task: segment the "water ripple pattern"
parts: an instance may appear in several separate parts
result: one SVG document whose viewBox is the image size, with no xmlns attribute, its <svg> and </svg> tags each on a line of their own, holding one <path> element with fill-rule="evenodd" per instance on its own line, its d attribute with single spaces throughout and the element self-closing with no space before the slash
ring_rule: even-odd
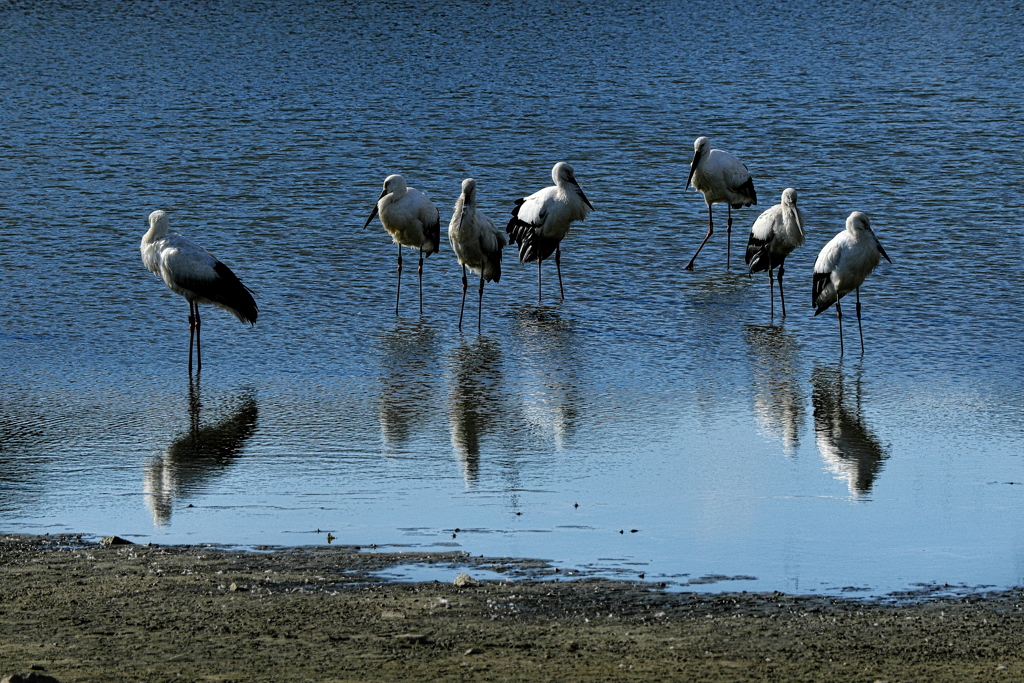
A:
<svg viewBox="0 0 1024 683">
<path fill-rule="evenodd" d="M 398 3 L 100 1 L 83 6 L 44 0 L 0 6 L 0 527 L 1 531 L 111 533 L 144 541 L 286 544 L 344 543 L 539 557 L 569 568 L 709 590 L 890 591 L 921 582 L 1008 586 L 1024 583 L 1022 324 L 1017 305 L 1022 283 L 1024 53 L 1012 3 L 746 2 L 728 9 L 716 2 Z M 407 253 L 403 310 L 393 315 L 395 248 L 377 221 L 361 231 L 386 175 L 399 172 L 437 204 L 446 227 L 463 178 L 476 178 L 482 210 L 503 226 L 517 198 L 547 184 L 555 161 L 568 161 L 596 210 L 561 243 L 566 301 L 558 301 L 554 267 L 545 266 L 544 303 L 536 304 L 536 272 L 506 250 L 502 282 L 487 287 L 484 334 L 457 333 L 462 273 L 445 239 L 423 271 L 424 316 L 415 308 L 415 257 Z M 754 178 L 760 205 L 735 211 L 734 257 L 757 216 L 794 186 L 807 217 L 807 243 L 787 259 L 788 318 L 770 320 L 765 278 L 725 269 L 724 212 L 693 273 L 682 270 L 708 226 L 701 195 L 683 189 L 696 136 L 743 159 Z M 167 210 L 172 226 L 208 248 L 255 291 L 261 318 L 251 330 L 217 310 L 204 314 L 202 378 L 187 377 L 187 305 L 143 268 L 137 246 L 154 209 Z M 811 271 L 816 254 L 855 209 L 866 212 L 892 260 L 872 274 L 863 293 L 866 354 L 839 358 L 835 314 L 810 315 Z M 710 575 L 744 580 L 693 583 Z"/>
</svg>

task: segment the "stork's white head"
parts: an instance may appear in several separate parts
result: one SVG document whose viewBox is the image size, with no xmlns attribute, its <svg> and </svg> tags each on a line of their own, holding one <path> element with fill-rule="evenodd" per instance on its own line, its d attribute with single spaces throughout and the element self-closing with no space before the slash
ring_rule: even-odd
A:
<svg viewBox="0 0 1024 683">
<path fill-rule="evenodd" d="M 593 211 L 593 206 L 588 199 L 574 176 L 574 170 L 572 166 L 566 162 L 559 162 L 552 168 L 552 179 L 558 187 L 567 192 L 572 189 L 582 202 Z"/>
<path fill-rule="evenodd" d="M 169 224 L 166 212 L 162 210 L 156 210 L 151 213 L 148 220 L 149 220 L 150 231 L 154 232 L 154 237 L 158 238 L 166 235 L 169 228 Z"/>
<path fill-rule="evenodd" d="M 708 138 L 704 136 L 699 136 L 694 142 L 694 155 L 690 165 L 690 169 L 686 183 L 684 186 L 684 191 L 688 188 L 692 180 L 701 159 L 707 155 L 710 150 L 710 142 Z"/>
<path fill-rule="evenodd" d="M 403 194 L 407 188 L 407 183 L 403 176 L 398 174 L 392 174 L 385 179 L 383 188 L 382 197 L 387 194 L 391 194 L 395 193 L 399 194 Z"/>
<path fill-rule="evenodd" d="M 846 224 L 846 230 L 852 233 L 863 230 L 872 232 L 869 219 L 865 213 L 858 211 L 853 211 L 847 219 Z"/>
<path fill-rule="evenodd" d="M 462 185 L 461 185 L 464 204 L 471 204 L 475 202 L 476 183 L 474 178 L 467 178 L 462 181 Z"/>
<path fill-rule="evenodd" d="M 392 174 L 387 177 L 384 182 L 382 191 L 374 205 L 373 209 L 369 217 L 363 226 L 364 230 L 378 214 L 381 207 L 400 199 L 406 194 L 406 182 L 403 176 L 396 174 Z M 388 200 L 384 199 L 390 195 L 392 197 Z"/>
<path fill-rule="evenodd" d="M 783 192 L 781 196 L 782 204 L 786 206 L 796 206 L 797 202 L 797 191 L 793 188 L 786 188 Z"/>
<path fill-rule="evenodd" d="M 566 162 L 557 162 L 552 169 L 552 179 L 555 184 L 560 186 L 566 183 L 575 183 L 574 174 L 574 170 L 572 166 Z"/>
</svg>

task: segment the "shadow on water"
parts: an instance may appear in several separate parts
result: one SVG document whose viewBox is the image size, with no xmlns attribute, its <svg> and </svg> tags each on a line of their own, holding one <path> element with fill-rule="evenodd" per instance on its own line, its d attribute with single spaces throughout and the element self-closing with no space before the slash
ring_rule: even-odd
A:
<svg viewBox="0 0 1024 683">
<path fill-rule="evenodd" d="M 199 379 L 189 382 L 189 409 L 190 427 L 188 432 L 171 443 L 163 453 L 144 467 L 144 491 L 155 524 L 161 526 L 169 523 L 175 499 L 200 489 L 214 476 L 223 472 L 239 455 L 246 442 L 255 431 L 258 414 L 257 402 L 252 390 L 244 390 L 239 397 L 237 406 L 224 418 L 215 423 L 202 426 L 201 415 L 203 407 Z"/>
<path fill-rule="evenodd" d="M 750 363 L 753 382 L 754 417 L 761 430 L 780 439 L 787 457 L 794 455 L 799 445 L 799 436 L 805 420 L 805 397 L 800 389 L 798 354 L 799 348 L 796 339 L 782 327 L 770 326 L 746 325 L 743 334 L 749 350 L 747 355 Z"/>
<path fill-rule="evenodd" d="M 543 306 L 539 307 L 524 307 L 514 312 L 514 331 L 516 364 L 523 374 L 522 383 L 523 388 L 522 405 L 523 416 L 531 432 L 552 439 L 555 450 L 562 450 L 571 439 L 580 415 L 581 397 L 576 335 L 572 323 L 564 319 L 556 307 Z"/>
<path fill-rule="evenodd" d="M 841 369 L 816 366 L 811 375 L 814 424 L 817 448 L 828 469 L 847 482 L 851 495 L 856 498 L 865 498 L 870 491 L 882 467 L 882 461 L 888 457 L 886 450 L 876 436 L 864 424 L 861 401 L 861 378 L 859 373 L 852 380 L 852 389 L 848 384 Z"/>
<path fill-rule="evenodd" d="M 378 396 L 378 413 L 385 447 L 392 448 L 407 443 L 418 429 L 430 423 L 435 405 L 437 367 L 440 356 L 439 332 L 433 323 L 420 320 L 399 320 L 392 329 L 384 331 L 380 339 L 380 374 Z"/>
<path fill-rule="evenodd" d="M 463 467 L 464 477 L 468 486 L 476 483 L 479 469 L 481 439 L 498 426 L 505 411 L 502 402 L 501 347 L 497 340 L 480 337 L 469 343 L 464 339 L 450 352 L 448 360 L 451 374 L 451 384 L 448 397 L 450 434 L 453 448 Z"/>
</svg>

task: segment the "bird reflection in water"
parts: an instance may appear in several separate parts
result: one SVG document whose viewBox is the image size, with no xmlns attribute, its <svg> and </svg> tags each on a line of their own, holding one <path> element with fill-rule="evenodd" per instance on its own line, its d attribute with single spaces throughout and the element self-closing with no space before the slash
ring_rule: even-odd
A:
<svg viewBox="0 0 1024 683">
<path fill-rule="evenodd" d="M 800 390 L 797 359 L 798 343 L 781 327 L 748 325 L 745 329 L 745 339 L 750 351 L 749 356 L 753 378 L 755 420 L 762 431 L 780 437 L 786 456 L 794 455 L 799 445 L 799 436 L 805 420 L 804 396 Z"/>
<path fill-rule="evenodd" d="M 448 398 L 451 441 L 456 454 L 463 465 L 465 482 L 469 485 L 474 484 L 478 478 L 481 439 L 499 424 L 504 410 L 501 404 L 501 349 L 497 341 L 479 336 L 473 343 L 467 343 L 463 338 L 450 354 L 451 382 Z"/>
<path fill-rule="evenodd" d="M 523 401 L 524 418 L 533 431 L 551 435 L 556 449 L 561 450 L 572 435 L 579 416 L 579 379 L 576 371 L 577 361 L 574 345 L 575 335 L 570 325 L 560 317 L 557 311 L 546 307 L 522 309 L 515 321 L 517 365 L 524 373 L 523 381 L 525 390 Z"/>
<path fill-rule="evenodd" d="M 851 496 L 862 498 L 869 493 L 882 467 L 882 461 L 889 456 L 879 440 L 865 425 L 862 416 L 860 394 L 860 376 L 854 379 L 855 397 L 851 397 L 841 370 L 824 368 L 819 366 L 812 371 L 812 397 L 816 442 L 820 454 L 829 469 L 840 478 L 846 479 Z"/>
<path fill-rule="evenodd" d="M 258 409 L 254 394 L 250 391 L 243 392 L 234 410 L 218 422 L 201 426 L 202 401 L 198 378 L 189 382 L 189 408 L 190 426 L 189 431 L 171 443 L 163 454 L 153 459 L 144 469 L 144 490 L 155 524 L 161 526 L 169 523 L 174 501 L 182 496 L 200 489 L 214 476 L 219 474 L 235 460 L 256 428 Z"/>
<path fill-rule="evenodd" d="M 381 340 L 380 376 L 378 395 L 378 410 L 383 439 L 387 448 L 406 444 L 420 428 L 425 429 L 435 417 L 432 407 L 437 405 L 436 395 L 439 391 L 437 366 L 440 355 L 439 331 L 430 323 L 421 321 L 399 321 L 393 328 L 383 333 Z"/>
</svg>

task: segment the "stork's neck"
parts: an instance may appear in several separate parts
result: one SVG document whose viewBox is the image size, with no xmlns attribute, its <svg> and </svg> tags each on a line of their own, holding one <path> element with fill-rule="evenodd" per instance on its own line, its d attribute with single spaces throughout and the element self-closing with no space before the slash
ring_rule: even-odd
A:
<svg viewBox="0 0 1024 683">
<path fill-rule="evenodd" d="M 168 229 L 166 223 L 160 222 L 155 222 L 145 234 L 142 240 L 143 244 L 150 244 L 167 236 Z"/>
<path fill-rule="evenodd" d="M 383 198 L 383 205 L 386 206 L 397 202 L 404 198 L 408 191 L 407 186 L 400 186 L 393 190 Z"/>
</svg>

